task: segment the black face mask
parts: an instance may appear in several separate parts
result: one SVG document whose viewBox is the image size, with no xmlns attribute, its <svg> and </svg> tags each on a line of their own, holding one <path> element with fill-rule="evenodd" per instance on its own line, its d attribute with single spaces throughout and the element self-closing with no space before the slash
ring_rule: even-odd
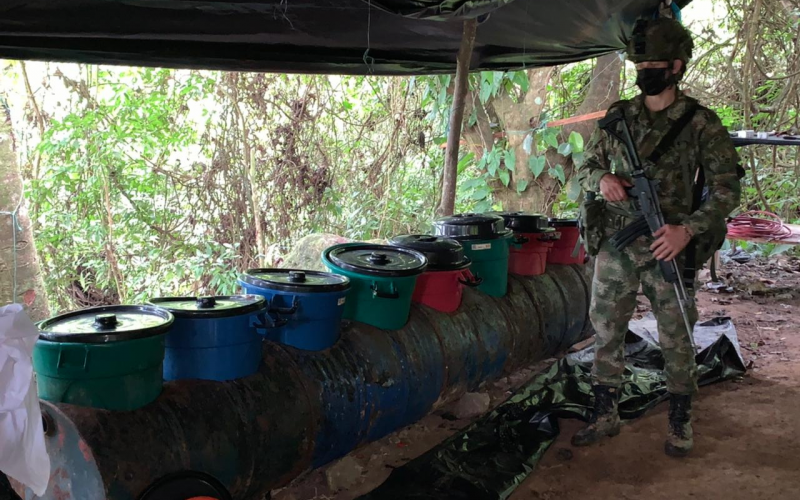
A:
<svg viewBox="0 0 800 500">
<path fill-rule="evenodd" d="M 658 95 L 671 85 L 675 83 L 673 76 L 669 71 L 669 68 L 644 68 L 637 71 L 637 76 L 636 85 L 647 95 Z"/>
</svg>

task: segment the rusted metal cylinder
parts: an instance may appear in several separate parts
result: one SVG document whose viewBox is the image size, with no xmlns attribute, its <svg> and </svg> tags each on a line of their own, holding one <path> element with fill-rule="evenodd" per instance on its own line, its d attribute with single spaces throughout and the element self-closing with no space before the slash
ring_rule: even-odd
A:
<svg viewBox="0 0 800 500">
<path fill-rule="evenodd" d="M 325 464 L 366 443 L 412 423 L 440 404 L 520 367 L 554 355 L 588 335 L 588 289 L 585 271 L 578 266 L 549 266 L 546 275 L 531 277 L 511 277 L 506 298 L 492 298 L 472 290 L 465 290 L 463 304 L 456 313 L 448 314 L 414 306 L 408 324 L 401 330 L 387 332 L 361 324 L 345 325 L 340 342 L 323 352 L 302 351 L 269 342 L 264 343 L 264 360 L 258 374 L 228 382 L 182 380 L 167 383 L 158 400 L 138 411 L 119 412 L 43 403 L 43 412 L 50 421 L 46 439 L 53 467 L 46 499 L 137 500 L 152 482 L 177 471 L 203 472 L 218 480 L 236 500 L 260 500 L 272 489 L 284 485 L 305 470 Z"/>
</svg>

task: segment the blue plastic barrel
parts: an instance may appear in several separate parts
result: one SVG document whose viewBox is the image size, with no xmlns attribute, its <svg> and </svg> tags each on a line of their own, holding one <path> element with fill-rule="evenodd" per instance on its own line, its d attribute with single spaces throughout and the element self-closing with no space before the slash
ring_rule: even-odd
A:
<svg viewBox="0 0 800 500">
<path fill-rule="evenodd" d="M 268 303 L 268 313 L 271 325 L 266 332 L 267 339 L 304 350 L 317 351 L 329 348 L 335 344 L 339 337 L 341 320 L 351 281 L 347 277 L 323 272 L 286 269 L 252 269 L 241 275 L 238 282 L 246 293 L 259 295 L 265 297 Z"/>
<path fill-rule="evenodd" d="M 164 380 L 199 379 L 221 381 L 237 379 L 253 374 L 257 371 L 262 358 L 261 344 L 264 337 L 257 331 L 262 324 L 267 301 L 260 295 L 238 295 L 234 296 L 200 297 L 165 297 L 151 299 L 150 304 L 166 309 L 174 315 L 175 320 L 166 338 L 166 349 L 164 361 Z"/>
</svg>

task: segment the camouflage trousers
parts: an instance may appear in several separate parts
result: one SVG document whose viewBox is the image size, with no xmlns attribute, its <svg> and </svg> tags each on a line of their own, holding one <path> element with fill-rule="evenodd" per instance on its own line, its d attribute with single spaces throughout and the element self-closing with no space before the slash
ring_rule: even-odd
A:
<svg viewBox="0 0 800 500">
<path fill-rule="evenodd" d="M 665 360 L 666 383 L 669 392 L 677 394 L 690 394 L 697 391 L 697 369 L 693 350 L 682 319 L 677 299 L 672 285 L 664 281 L 658 264 L 649 249 L 652 239 L 641 237 L 620 252 L 613 248 L 608 241 L 611 231 L 607 231 L 595 261 L 590 312 L 590 319 L 595 329 L 595 360 L 593 371 L 595 383 L 617 387 L 621 385 L 624 369 L 624 341 L 628 328 L 628 323 L 636 307 L 636 298 L 640 286 L 651 304 L 658 325 L 659 341 Z M 689 312 L 690 324 L 694 325 L 697 319 L 696 307 L 691 306 Z"/>
</svg>

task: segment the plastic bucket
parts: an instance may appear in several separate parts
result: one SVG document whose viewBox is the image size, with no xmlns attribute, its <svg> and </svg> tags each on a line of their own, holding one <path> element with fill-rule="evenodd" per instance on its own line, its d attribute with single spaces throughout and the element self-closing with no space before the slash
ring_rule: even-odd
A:
<svg viewBox="0 0 800 500">
<path fill-rule="evenodd" d="M 552 227 L 560 234 L 560 238 L 555 241 L 552 249 L 548 255 L 547 263 L 556 264 L 584 264 L 585 258 L 585 250 L 581 244 L 575 257 L 573 256 L 576 247 L 579 243 L 580 235 L 577 220 L 571 219 L 550 219 L 549 224 Z"/>
<path fill-rule="evenodd" d="M 368 324 L 382 329 L 393 330 L 402 328 L 408 320 L 413 295 L 417 280 L 427 264 L 427 260 L 423 255 L 413 251 L 380 245 L 368 245 L 357 243 L 340 244 L 327 249 L 323 254 L 323 263 L 334 273 L 348 277 L 351 285 L 346 301 L 343 314 L 344 318 Z M 420 263 L 413 274 L 402 276 L 382 276 L 370 271 L 359 272 L 341 267 L 333 262 L 331 254 L 349 248 L 354 250 L 363 248 L 369 250 L 375 249 L 387 252 L 401 252 L 415 256 Z"/>
<path fill-rule="evenodd" d="M 554 243 L 553 233 L 516 233 L 510 249 L 509 266 L 509 273 L 525 276 L 534 276 L 543 274 L 545 272 L 548 255 Z"/>
<path fill-rule="evenodd" d="M 281 289 L 264 280 L 258 278 L 259 273 L 274 270 L 249 270 L 237 281 L 246 293 L 263 296 L 269 304 L 268 309 L 272 324 L 266 330 L 266 339 L 304 350 L 317 351 L 329 348 L 336 343 L 340 335 L 340 327 L 350 286 L 346 280 L 342 280 L 338 290 L 301 292 L 288 289 Z M 313 286 L 305 288 L 309 290 L 314 290 Z M 309 274 L 313 271 L 304 271 Z"/>
<path fill-rule="evenodd" d="M 166 340 L 166 349 L 164 365 L 164 380 L 199 379 L 221 381 L 232 380 L 248 376 L 256 372 L 262 359 L 261 344 L 263 337 L 255 329 L 259 324 L 256 314 L 226 318 L 198 319 L 180 318 L 176 313 L 176 319 L 172 330 Z"/>
<path fill-rule="evenodd" d="M 266 301 L 259 295 L 235 295 L 211 297 L 165 297 L 151 299 L 151 304 L 169 311 L 174 315 L 175 320 L 167 337 L 164 364 L 164 380 L 196 379 L 220 381 L 233 380 L 251 375 L 257 371 L 262 358 L 261 344 L 263 337 L 256 328 L 262 325 Z"/>
<path fill-rule="evenodd" d="M 479 286 L 482 280 L 473 276 L 469 269 L 460 270 L 436 271 L 427 271 L 418 278 L 413 295 L 412 301 L 442 312 L 449 313 L 456 311 L 461 304 L 464 286 L 475 287 Z"/>
<path fill-rule="evenodd" d="M 39 398 L 52 402 L 123 411 L 138 409 L 155 400 L 162 391 L 162 365 L 165 353 L 165 335 L 158 335 L 145 338 L 101 344 L 55 342 L 39 339 L 33 353 L 33 365 L 37 375 Z"/>
<path fill-rule="evenodd" d="M 506 295 L 507 291 L 509 256 L 509 245 L 512 240 L 512 232 L 508 233 L 498 238 L 486 240 L 477 240 L 473 239 L 461 241 L 465 253 L 470 259 L 472 263 L 470 269 L 473 275 L 482 280 L 478 288 L 481 292 L 494 297 L 502 297 Z"/>
</svg>

